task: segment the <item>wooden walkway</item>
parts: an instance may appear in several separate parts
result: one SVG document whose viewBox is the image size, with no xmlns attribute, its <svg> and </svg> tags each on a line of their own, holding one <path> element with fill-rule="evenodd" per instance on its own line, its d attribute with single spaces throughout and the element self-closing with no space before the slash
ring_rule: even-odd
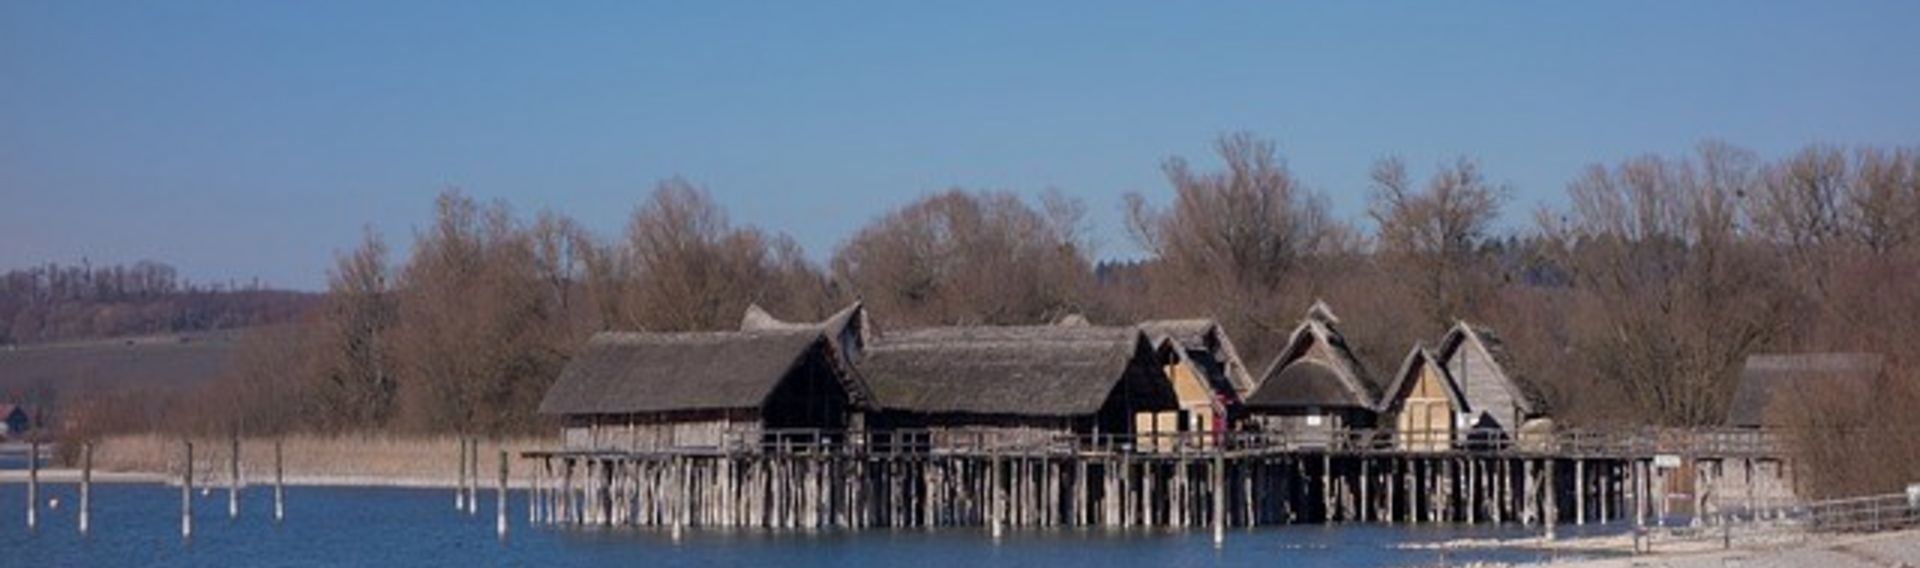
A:
<svg viewBox="0 0 1920 568">
<path fill-rule="evenodd" d="M 964 431 L 844 432 L 797 430 L 733 437 L 712 446 L 626 451 L 616 449 L 528 452 L 522 457 L 535 461 L 530 520 L 549 524 L 800 528 L 967 526 L 1006 527 L 1211 527 L 1218 533 L 1227 527 L 1324 522 L 1511 523 L 1541 526 L 1550 534 L 1556 524 L 1637 520 L 1668 513 L 1674 486 L 1690 488 L 1690 495 L 1706 495 L 1722 469 L 1692 468 L 1695 463 L 1743 462 L 1778 461 L 1786 441 L 1780 433 L 1761 431 L 1570 431 L 1511 439 L 1359 431 L 1317 438 L 1261 433 L 1035 437 Z"/>
</svg>

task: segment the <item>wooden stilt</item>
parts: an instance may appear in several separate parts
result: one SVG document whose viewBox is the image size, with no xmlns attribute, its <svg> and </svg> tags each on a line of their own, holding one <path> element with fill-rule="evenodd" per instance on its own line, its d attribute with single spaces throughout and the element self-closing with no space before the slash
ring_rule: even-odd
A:
<svg viewBox="0 0 1920 568">
<path fill-rule="evenodd" d="M 90 531 L 91 485 L 91 475 L 94 445 L 90 442 L 85 442 L 82 447 L 82 458 L 81 479 L 79 491 L 78 530 L 83 536 Z"/>
<path fill-rule="evenodd" d="M 274 447 L 275 480 L 274 493 L 274 519 L 276 523 L 283 521 L 285 512 L 284 505 L 284 467 L 283 440 L 276 440 Z"/>
<path fill-rule="evenodd" d="M 479 466 L 480 462 L 479 453 L 481 447 L 477 438 L 469 438 L 469 449 L 467 453 L 468 463 L 466 480 L 467 484 L 467 511 L 470 516 L 477 515 L 478 509 Z"/>
<path fill-rule="evenodd" d="M 35 440 L 30 442 L 28 459 L 29 465 L 26 511 L 26 523 L 29 530 L 37 529 L 38 507 L 38 475 L 40 459 L 39 442 Z"/>
<path fill-rule="evenodd" d="M 1586 519 L 1586 503 L 1587 483 L 1585 473 L 1584 461 L 1578 458 L 1573 459 L 1574 473 L 1573 493 L 1575 500 L 1576 526 L 1584 526 Z"/>
<path fill-rule="evenodd" d="M 1223 545 L 1225 536 L 1226 512 L 1226 486 L 1224 478 L 1225 462 L 1223 453 L 1216 449 L 1211 470 L 1212 513 L 1213 539 L 1216 547 Z"/>
<path fill-rule="evenodd" d="M 1369 522 L 1373 516 L 1371 510 L 1373 505 L 1369 498 L 1370 494 L 1369 487 L 1371 483 L 1369 475 L 1369 465 L 1372 459 L 1364 457 L 1359 460 L 1359 485 L 1358 490 L 1360 503 L 1359 508 L 1359 522 Z"/>
<path fill-rule="evenodd" d="M 463 437 L 457 440 L 457 478 L 455 488 L 455 497 L 454 502 L 456 511 L 462 511 L 466 508 L 465 490 L 467 471 L 467 463 L 466 454 L 468 450 L 467 439 Z"/>
<path fill-rule="evenodd" d="M 497 535 L 501 538 L 505 538 L 508 530 L 507 503 L 507 495 L 509 475 L 509 469 L 508 452 L 504 450 L 499 450 L 499 473 L 497 489 L 496 514 Z"/>
<path fill-rule="evenodd" d="M 1556 527 L 1558 519 L 1558 494 L 1556 470 L 1556 459 L 1546 459 L 1544 466 L 1544 519 L 1547 539 L 1552 540 L 1556 538 Z"/>
<path fill-rule="evenodd" d="M 190 440 L 184 443 L 184 456 L 181 483 L 181 525 L 182 537 L 190 540 L 192 531 L 192 498 L 191 494 L 193 483 L 193 445 Z"/>
<path fill-rule="evenodd" d="M 228 489 L 228 511 L 230 519 L 237 519 L 239 511 L 240 445 L 239 439 L 237 435 L 230 438 Z"/>
<path fill-rule="evenodd" d="M 1331 451 L 1322 453 L 1322 467 L 1320 472 L 1322 511 L 1321 518 L 1323 522 L 1330 522 L 1334 520 L 1334 507 L 1332 491 L 1333 476 Z"/>
</svg>

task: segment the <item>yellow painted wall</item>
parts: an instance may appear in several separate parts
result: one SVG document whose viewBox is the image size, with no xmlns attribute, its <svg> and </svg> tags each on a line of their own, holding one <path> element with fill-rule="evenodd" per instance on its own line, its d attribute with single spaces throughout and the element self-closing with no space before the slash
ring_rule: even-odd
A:
<svg viewBox="0 0 1920 568">
<path fill-rule="evenodd" d="M 1175 391 L 1180 408 L 1192 411 L 1201 408 L 1211 409 L 1213 402 L 1212 392 L 1197 369 L 1190 365 L 1178 362 L 1166 366 L 1166 373 Z"/>
<path fill-rule="evenodd" d="M 1449 448 L 1454 430 L 1453 408 L 1439 373 L 1432 365 L 1423 365 L 1417 380 L 1400 406 L 1400 410 L 1395 420 L 1396 438 L 1401 449 L 1415 451 L 1437 451 Z"/>
</svg>

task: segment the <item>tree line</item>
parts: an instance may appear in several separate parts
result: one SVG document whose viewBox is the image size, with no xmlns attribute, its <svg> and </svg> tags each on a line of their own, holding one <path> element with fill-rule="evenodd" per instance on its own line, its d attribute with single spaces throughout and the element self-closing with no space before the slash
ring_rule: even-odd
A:
<svg viewBox="0 0 1920 568">
<path fill-rule="evenodd" d="M 225 284 L 199 284 L 180 277 L 174 266 L 152 261 L 96 266 L 84 260 L 78 265 L 47 264 L 0 273 L 0 346 L 250 327 L 294 321 L 318 302 L 318 295 L 267 288 L 257 281 Z"/>
<path fill-rule="evenodd" d="M 602 238 L 559 213 L 523 214 L 452 190 L 439 196 L 434 221 L 414 234 L 410 255 L 397 259 L 377 233 L 337 259 L 311 325 L 250 340 L 232 373 L 186 405 L 198 427 L 276 431 L 522 432 L 548 427 L 533 412 L 545 389 L 590 333 L 605 330 L 681 331 L 731 329 L 750 302 L 792 320 L 821 317 L 857 298 L 867 303 L 882 327 L 1046 323 L 1074 313 L 1112 325 L 1163 317 L 1209 317 L 1222 321 L 1257 368 L 1265 363 L 1315 298 L 1331 303 L 1364 362 L 1380 376 L 1418 342 L 1433 342 L 1458 319 L 1492 327 L 1506 340 L 1526 377 L 1540 386 L 1563 424 L 1703 426 L 1720 422 L 1745 356 L 1755 352 L 1860 351 L 1885 354 L 1905 391 L 1920 380 L 1907 370 L 1920 354 L 1920 155 L 1912 148 L 1810 146 L 1775 160 L 1714 141 L 1681 155 L 1647 155 L 1591 165 L 1565 186 L 1566 207 L 1512 212 L 1513 188 L 1468 156 L 1421 171 L 1389 156 L 1371 167 L 1365 219 L 1344 220 L 1331 213 L 1324 193 L 1299 179 L 1273 142 L 1243 132 L 1220 137 L 1210 167 L 1173 156 L 1162 163 L 1171 201 L 1125 195 L 1126 232 L 1148 256 L 1135 262 L 1097 262 L 1088 235 L 1085 203 L 1051 190 L 1032 199 L 1007 191 L 954 189 L 933 193 L 875 218 L 842 242 L 824 265 L 811 262 L 791 238 L 758 227 L 739 225 L 696 183 L 665 179 L 637 206 L 622 234 Z M 1532 226 L 1501 230 L 1498 221 L 1530 213 Z"/>
</svg>

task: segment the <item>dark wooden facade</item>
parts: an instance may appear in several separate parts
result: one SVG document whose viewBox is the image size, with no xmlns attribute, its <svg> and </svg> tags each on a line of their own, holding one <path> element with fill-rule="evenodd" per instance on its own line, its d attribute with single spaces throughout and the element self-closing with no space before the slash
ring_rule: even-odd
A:
<svg viewBox="0 0 1920 568">
<path fill-rule="evenodd" d="M 1177 400 L 1151 345 L 1138 329 L 1082 326 L 1010 326 L 918 329 L 879 335 L 857 365 L 861 376 L 874 392 L 877 410 L 874 428 L 944 432 L 980 431 L 1026 433 L 1039 437 L 1068 433 L 1087 435 L 1131 433 L 1135 413 L 1177 409 Z"/>
<path fill-rule="evenodd" d="M 719 449 L 762 444 L 769 432 L 799 430 L 842 431 L 861 424 L 861 388 L 826 337 L 815 328 L 777 331 L 661 334 L 645 333 L 605 333 L 595 336 L 584 353 L 571 362 L 542 402 L 541 413 L 561 416 L 565 424 L 565 444 L 568 448 L 622 451 L 700 448 Z"/>
</svg>

